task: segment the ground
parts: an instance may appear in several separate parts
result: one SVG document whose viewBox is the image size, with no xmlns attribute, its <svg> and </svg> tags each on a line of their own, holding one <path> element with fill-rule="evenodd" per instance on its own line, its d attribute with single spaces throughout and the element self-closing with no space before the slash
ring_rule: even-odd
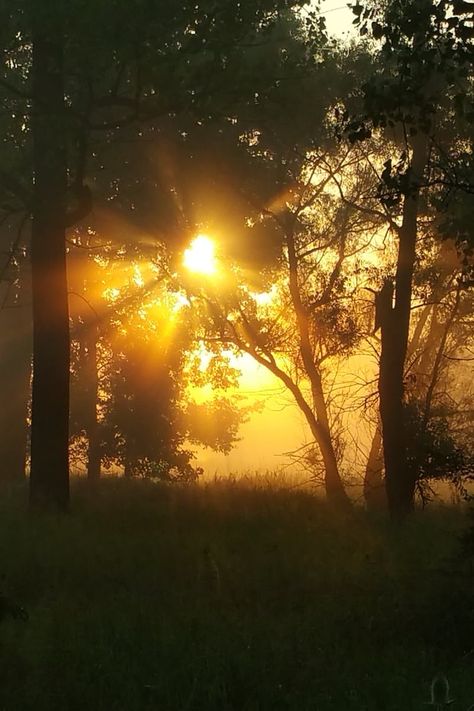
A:
<svg viewBox="0 0 474 711">
<path fill-rule="evenodd" d="M 360 509 L 341 518 L 309 492 L 257 483 L 218 482 L 185 488 L 109 479 L 92 488 L 81 482 L 74 484 L 72 512 L 66 517 L 27 516 L 25 487 L 3 492 L 0 498 L 0 561 L 7 598 L 28 610 L 29 620 L 7 619 L 0 623 L 0 710 L 5 711 L 148 711 L 218 711 L 296 710 L 340 711 L 421 709 L 430 699 L 430 682 L 437 673 L 447 674 L 456 709 L 467 709 L 474 699 L 474 615 L 472 607 L 473 569 L 459 541 L 468 523 L 463 509 L 439 505 L 418 513 L 402 527 L 390 525 L 383 516 L 372 518 Z"/>
</svg>

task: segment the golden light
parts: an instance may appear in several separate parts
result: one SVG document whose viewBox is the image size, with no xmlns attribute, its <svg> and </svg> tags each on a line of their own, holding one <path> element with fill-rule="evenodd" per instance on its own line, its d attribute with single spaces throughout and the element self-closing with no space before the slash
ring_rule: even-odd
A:
<svg viewBox="0 0 474 711">
<path fill-rule="evenodd" d="M 185 250 L 183 258 L 183 264 L 189 271 L 202 274 L 209 275 L 216 273 L 215 245 L 212 239 L 202 233 L 193 239 L 189 248 Z"/>
<path fill-rule="evenodd" d="M 144 287 L 145 283 L 145 281 L 142 275 L 139 265 L 135 264 L 133 267 L 133 272 L 132 281 L 136 286 L 140 288 Z"/>
<path fill-rule="evenodd" d="M 177 312 L 186 306 L 190 306 L 190 302 L 186 295 L 179 292 L 173 293 L 173 302 L 171 308 L 171 312 Z"/>
<path fill-rule="evenodd" d="M 265 292 L 249 292 L 252 297 L 258 306 L 268 306 L 277 300 L 278 296 L 278 288 L 276 284 L 273 284 L 270 290 Z"/>
<path fill-rule="evenodd" d="M 107 287 L 102 293 L 102 297 L 111 302 L 117 301 L 120 296 L 120 289 L 115 287 Z"/>
</svg>

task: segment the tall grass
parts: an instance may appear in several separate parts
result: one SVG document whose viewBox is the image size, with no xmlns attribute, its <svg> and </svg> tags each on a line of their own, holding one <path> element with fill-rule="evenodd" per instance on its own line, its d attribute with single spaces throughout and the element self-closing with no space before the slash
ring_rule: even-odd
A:
<svg viewBox="0 0 474 711">
<path fill-rule="evenodd" d="M 471 604 L 472 573 L 456 555 L 466 518 L 457 508 L 437 507 L 415 516 L 401 528 L 393 527 L 382 517 L 372 518 L 359 509 L 345 518 L 335 514 L 309 492 L 256 482 L 216 482 L 194 487 L 173 487 L 111 479 L 93 488 L 79 482 L 74 485 L 72 513 L 67 517 L 27 516 L 23 489 L 0 496 L 0 567 L 7 595 L 29 611 L 29 621 L 6 619 L 0 624 L 0 709 L 7 711 L 143 711 L 154 709 L 162 711 L 351 710 L 418 710 L 430 699 L 430 682 L 437 673 L 447 675 L 457 709 L 474 702 L 474 620 Z"/>
</svg>

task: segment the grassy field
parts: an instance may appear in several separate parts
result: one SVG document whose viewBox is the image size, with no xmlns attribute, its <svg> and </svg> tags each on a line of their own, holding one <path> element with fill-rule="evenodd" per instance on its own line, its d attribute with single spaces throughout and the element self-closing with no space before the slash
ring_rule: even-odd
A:
<svg viewBox="0 0 474 711">
<path fill-rule="evenodd" d="M 467 709 L 474 700 L 474 626 L 472 565 L 460 556 L 459 537 L 468 524 L 464 513 L 451 507 L 436 507 L 416 515 L 400 529 L 358 510 L 342 519 L 307 492 L 253 484 L 217 483 L 185 488 L 110 480 L 91 490 L 83 483 L 74 484 L 72 513 L 67 517 L 32 517 L 25 514 L 26 491 L 0 492 L 0 566 L 6 593 L 29 612 L 29 621 L 5 619 L 0 625 L 0 710 L 5 711 L 147 711 L 220 711 L 295 710 L 334 711 L 423 709 L 430 696 L 430 681 L 437 672 L 448 675 L 455 709 Z"/>
</svg>

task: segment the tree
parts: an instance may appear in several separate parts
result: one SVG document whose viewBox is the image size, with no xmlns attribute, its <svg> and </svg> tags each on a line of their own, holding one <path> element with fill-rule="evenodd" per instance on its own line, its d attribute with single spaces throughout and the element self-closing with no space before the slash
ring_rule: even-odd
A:
<svg viewBox="0 0 474 711">
<path fill-rule="evenodd" d="M 31 8 L 32 42 L 32 128 L 34 182 L 31 249 L 33 312 L 33 364 L 30 499 L 33 508 L 51 507 L 66 511 L 69 503 L 68 425 L 69 419 L 69 324 L 65 242 L 67 178 L 66 137 L 64 94 L 63 19 L 58 12 L 33 2 Z"/>
<path fill-rule="evenodd" d="M 242 46 L 256 41 L 277 19 L 280 8 L 294 5 L 286 2 L 257 2 L 246 8 L 227 2 L 216 9 L 214 2 L 203 2 L 155 8 L 144 2 L 117 5 L 112 19 L 109 4 L 76 2 L 60 8 L 54 3 L 23 2 L 9 18 L 5 35 L 11 59 L 2 78 L 2 89 L 22 100 L 22 118 L 33 145 L 31 170 L 34 175 L 34 196 L 31 202 L 26 194 L 25 204 L 32 213 L 32 266 L 34 335 L 32 427 L 31 505 L 51 505 L 62 510 L 68 506 L 68 462 L 67 457 L 69 348 L 65 237 L 66 226 L 88 213 L 92 196 L 86 184 L 91 132 L 101 131 L 110 144 L 121 127 L 159 116 L 171 119 L 181 112 L 207 116 L 216 111 L 210 104 L 226 86 L 238 87 L 238 98 L 249 102 L 257 87 L 246 76 L 239 82 L 239 57 L 246 53 Z M 22 192 L 11 175 L 2 176 L 17 194 Z M 31 88 L 26 80 L 30 47 L 32 51 Z M 221 112 L 223 102 L 218 101 L 217 112 Z M 236 103 L 226 96 L 224 103 Z"/>
<path fill-rule="evenodd" d="M 204 445 L 220 451 L 229 451 L 237 437 L 239 426 L 246 414 L 246 408 L 225 398 L 228 388 L 236 386 L 236 374 L 224 355 L 218 354 L 207 363 L 203 363 L 188 321 L 187 301 L 167 272 L 167 260 L 158 256 L 154 261 L 115 245 L 102 238 L 102 248 L 97 252 L 98 234 L 92 238 L 89 227 L 84 233 L 76 228 L 69 256 L 69 273 L 72 302 L 72 399 L 71 408 L 72 462 L 81 468 L 85 462 L 89 480 L 99 479 L 101 468 L 122 467 L 126 476 L 144 476 L 165 479 L 191 480 L 200 473 L 194 465 L 190 444 Z M 196 402 L 199 387 L 211 386 L 212 393 Z"/>
<path fill-rule="evenodd" d="M 187 290 L 204 301 L 203 339 L 232 344 L 248 353 L 280 379 L 290 391 L 304 414 L 318 448 L 323 454 L 326 485 L 330 498 L 345 500 L 324 382 L 324 372 L 331 357 L 350 353 L 359 335 L 353 312 L 348 306 L 350 272 L 354 264 L 354 257 L 370 239 L 363 241 L 364 231 L 373 229 L 387 218 L 368 194 L 375 191 L 372 166 L 365 164 L 356 148 L 338 157 L 323 128 L 328 120 L 327 109 L 339 99 L 338 90 L 341 73 L 331 55 L 322 63 L 318 54 L 302 57 L 292 45 L 293 26 L 286 41 L 293 48 L 291 72 L 294 80 L 291 86 L 279 84 L 274 87 L 266 110 L 251 117 L 236 115 L 234 122 L 221 130 L 219 140 L 209 144 L 209 137 L 204 130 L 188 135 L 183 143 L 187 150 L 180 173 L 187 176 L 187 194 L 195 196 L 190 205 L 198 228 L 216 236 L 226 258 L 235 265 L 224 267 L 228 278 L 223 282 L 207 282 L 203 290 L 195 279 L 184 281 Z M 273 313 L 258 306 L 258 292 L 267 290 L 273 282 L 278 287 L 277 294 L 282 303 Z M 350 199 L 339 200 L 333 193 L 340 183 L 336 175 L 343 171 L 351 199 L 370 202 L 364 214 L 350 203 Z M 292 120 L 286 122 L 281 112 L 274 115 L 273 106 L 292 106 Z M 321 102 L 319 89 L 331 76 L 334 88 Z M 266 265 L 257 261 L 256 244 L 267 249 Z M 212 176 L 195 167 L 212 161 Z M 310 109 L 298 97 L 313 96 Z M 351 179 L 351 169 L 361 180 Z M 216 216 L 216 202 L 220 207 Z"/>
<path fill-rule="evenodd" d="M 26 474 L 28 406 L 30 399 L 31 359 L 31 289 L 29 285 L 29 271 L 26 256 L 26 246 L 27 234 L 25 217 L 13 215 L 10 219 L 6 219 L 3 226 L 2 242 L 5 246 L 3 263 L 1 271 L 2 283 L 0 318 L 0 389 L 4 403 L 0 425 L 0 460 L 2 464 L 0 480 L 11 482 L 23 480 Z"/>
<path fill-rule="evenodd" d="M 410 335 L 404 374 L 404 413 L 407 437 L 407 465 L 418 492 L 424 501 L 431 495 L 430 481 L 444 479 L 461 488 L 472 467 L 468 445 L 461 422 L 470 397 L 470 389 L 463 377 L 464 358 L 468 357 L 471 340 L 469 327 L 472 299 L 464 282 L 464 270 L 462 260 L 456 250 L 453 240 L 440 242 L 438 214 L 430 208 L 423 216 L 422 241 L 417 250 L 417 267 L 413 283 L 413 297 Z M 380 426 L 376 424 L 367 464 L 364 488 L 368 506 L 380 508 L 384 503 L 379 495 L 383 484 L 383 456 Z M 462 378 L 463 388 L 458 386 Z"/>
<path fill-rule="evenodd" d="M 384 41 L 381 50 L 382 68 L 364 88 L 366 116 L 362 120 L 350 121 L 347 133 L 351 141 L 364 140 L 370 135 L 369 122 L 376 128 L 390 132 L 402 142 L 403 150 L 397 167 L 389 158 L 382 174 L 381 200 L 390 208 L 400 204 L 400 221 L 395 226 L 399 245 L 396 271 L 393 281 L 393 303 L 390 290 L 386 291 L 387 305 L 381 325 L 382 346 L 379 379 L 380 414 L 382 426 L 387 494 L 392 517 L 404 517 L 413 507 L 415 484 L 412 470 L 407 465 L 407 449 L 404 408 L 404 375 L 409 333 L 412 286 L 416 253 L 419 208 L 435 141 L 439 110 L 450 91 L 462 77 L 461 64 L 458 60 L 463 50 L 456 45 L 460 27 L 452 33 L 445 3 L 427 1 L 401 4 L 393 1 L 382 9 L 370 2 L 364 8 L 359 2 L 353 8 L 363 33 L 370 31 L 376 39 Z"/>
<path fill-rule="evenodd" d="M 268 268 L 259 287 L 235 265 L 223 262 L 223 276 L 203 285 L 198 280 L 188 279 L 186 287 L 204 309 L 203 316 L 203 341 L 229 344 L 250 355 L 280 380 L 291 394 L 305 418 L 321 458 L 324 483 L 328 498 L 335 503 L 346 505 L 348 501 L 340 474 L 326 387 L 327 370 L 336 359 L 352 353 L 360 337 L 357 309 L 350 306 L 350 275 L 354 265 L 353 258 L 371 239 L 366 236 L 367 216 L 361 219 L 359 211 L 343 204 L 329 187 L 336 173 L 343 173 L 349 164 L 353 172 L 349 197 L 357 203 L 364 181 L 353 179 L 359 162 L 355 151 L 336 157 L 315 150 L 302 157 L 284 158 L 282 165 L 274 158 L 272 167 L 279 176 L 285 170 L 289 187 L 284 192 L 284 197 L 267 203 L 265 208 L 252 194 L 251 205 L 247 205 L 248 239 L 257 240 L 261 228 L 276 230 L 281 251 L 272 269 Z M 258 295 L 266 282 L 269 292 Z"/>
</svg>

